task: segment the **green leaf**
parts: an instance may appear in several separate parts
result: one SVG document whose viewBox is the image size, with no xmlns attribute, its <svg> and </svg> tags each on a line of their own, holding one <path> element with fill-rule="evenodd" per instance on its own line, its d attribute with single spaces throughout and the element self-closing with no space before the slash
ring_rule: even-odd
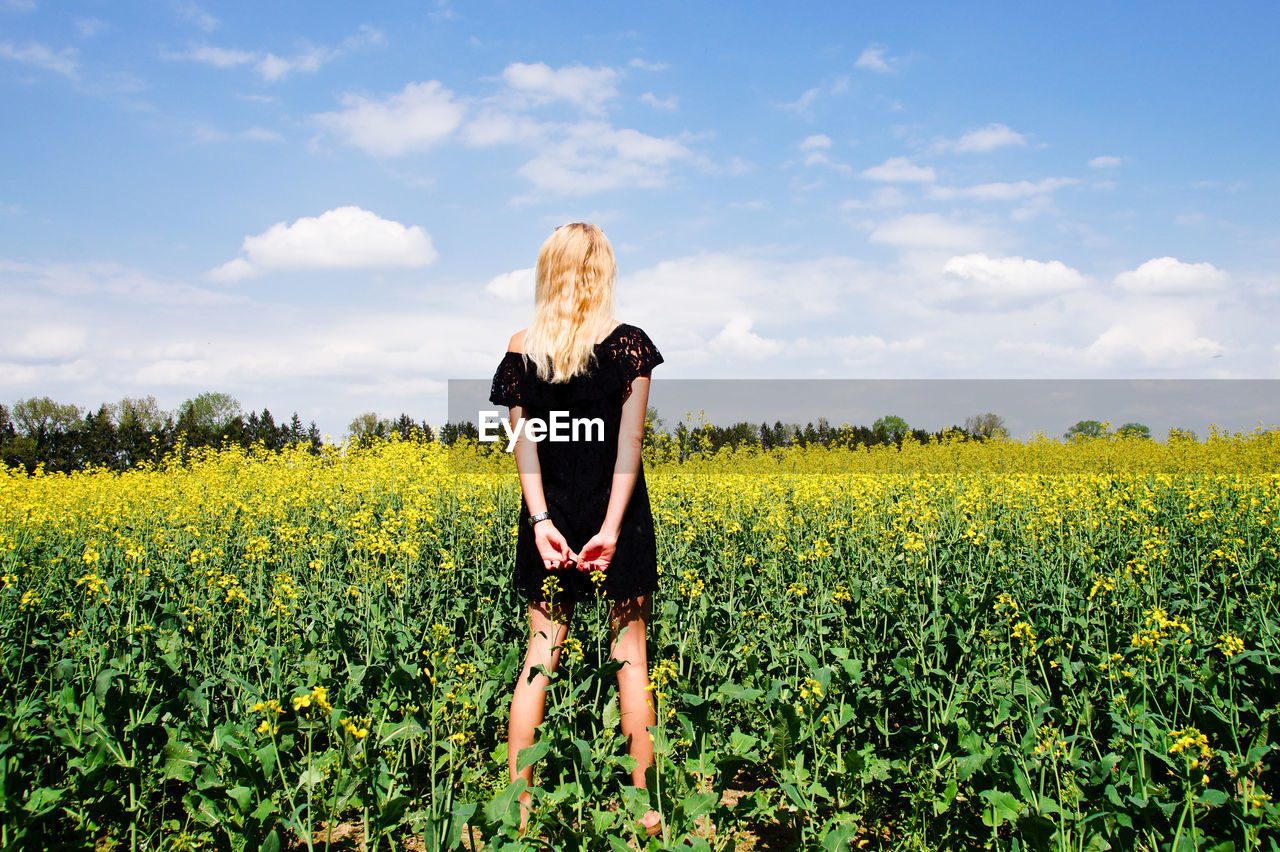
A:
<svg viewBox="0 0 1280 852">
<path fill-rule="evenodd" d="M 957 779 L 953 777 L 943 792 L 942 796 L 933 802 L 933 808 L 935 815 L 940 815 L 946 811 L 954 801 L 956 797 L 958 788 L 957 783 Z"/>
<path fill-rule="evenodd" d="M 822 848 L 828 852 L 844 852 L 849 849 L 852 839 L 857 832 L 858 824 L 852 820 L 830 826 L 821 838 Z"/>
<path fill-rule="evenodd" d="M 713 809 L 719 800 L 719 795 L 714 792 L 691 793 L 677 806 L 683 810 L 684 818 L 690 822 Z"/>
<path fill-rule="evenodd" d="M 37 817 L 49 812 L 59 803 L 66 792 L 62 789 L 46 787 L 40 787 L 33 791 L 22 807 L 31 817 Z"/>
<path fill-rule="evenodd" d="M 299 776 L 298 789 L 309 786 L 313 787 L 322 783 L 324 779 L 324 775 L 318 768 L 313 765 L 309 765 Z"/>
<path fill-rule="evenodd" d="M 458 803 L 452 808 L 450 826 L 446 841 L 446 849 L 452 850 L 459 847 L 463 833 L 478 807 L 476 802 Z"/>
<path fill-rule="evenodd" d="M 1007 822 L 1016 822 L 1022 810 L 1022 803 L 1010 793 L 993 789 L 980 792 L 980 796 L 994 812 L 994 822 L 991 811 L 984 810 L 983 817 L 984 824 L 995 827 Z"/>
<path fill-rule="evenodd" d="M 123 673 L 114 669 L 107 668 L 101 671 L 95 679 L 94 694 L 99 702 L 105 702 L 107 694 L 116 677 L 121 676 Z"/>
<path fill-rule="evenodd" d="M 269 798 L 265 798 L 251 814 L 251 818 L 260 822 L 266 819 L 266 817 L 277 811 L 276 803 Z"/>
<path fill-rule="evenodd" d="M 521 749 L 517 756 L 517 772 L 529 766 L 541 759 L 547 754 L 550 748 L 550 744 L 545 736 L 536 743 Z"/>
<path fill-rule="evenodd" d="M 252 802 L 253 794 L 253 790 L 246 786 L 236 786 L 227 791 L 227 795 L 234 801 L 242 814 L 247 812 Z"/>
<path fill-rule="evenodd" d="M 263 771 L 264 777 L 269 778 L 273 775 L 276 765 L 276 756 L 275 747 L 269 743 L 257 749 L 254 753 Z"/>
<path fill-rule="evenodd" d="M 259 848 L 260 852 L 280 852 L 281 844 L 280 837 L 274 828 L 263 840 Z"/>
<path fill-rule="evenodd" d="M 423 734 L 425 730 L 414 718 L 409 717 L 389 729 L 387 734 L 383 736 L 382 741 L 383 745 L 399 740 Z"/>
<path fill-rule="evenodd" d="M 517 806 L 518 797 L 528 786 L 525 778 L 518 778 L 501 791 L 485 806 L 484 813 L 486 820 L 490 822 L 507 822 L 513 811 Z M 514 818 L 510 820 L 511 824 L 518 825 L 519 817 L 519 812 L 516 808 Z"/>
<path fill-rule="evenodd" d="M 618 696 L 614 694 L 605 705 L 603 712 L 603 724 L 606 729 L 612 730 L 616 730 L 620 728 L 621 717 L 618 700 Z"/>
<path fill-rule="evenodd" d="M 189 783 L 193 778 L 198 762 L 194 751 L 190 744 L 171 739 L 166 744 L 163 750 L 163 777 L 167 780 L 177 780 Z"/>
<path fill-rule="evenodd" d="M 728 682 L 721 685 L 716 691 L 727 699 L 736 700 L 753 701 L 759 698 L 764 694 L 761 690 L 753 688 L 748 688 L 732 682 Z"/>
<path fill-rule="evenodd" d="M 1210 788 L 1203 791 L 1197 798 L 1197 802 L 1211 807 L 1221 805 L 1230 800 L 1230 796 L 1225 792 L 1217 789 Z"/>
</svg>

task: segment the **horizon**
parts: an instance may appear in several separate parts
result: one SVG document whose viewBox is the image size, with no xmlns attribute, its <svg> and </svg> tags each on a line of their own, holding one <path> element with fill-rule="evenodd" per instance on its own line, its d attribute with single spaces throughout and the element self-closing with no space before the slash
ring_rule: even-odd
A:
<svg viewBox="0 0 1280 852">
<path fill-rule="evenodd" d="M 409 5 L 234 9 L 183 0 L 150 4 L 0 0 L 0 96 L 12 121 L 0 144 L 5 160 L 0 187 L 0 400 L 40 397 L 87 405 L 153 395 L 165 410 L 208 390 L 232 394 L 247 411 L 295 411 L 333 436 L 363 412 L 446 421 L 449 381 L 493 374 L 510 335 L 530 318 L 533 260 L 551 228 L 568 221 L 596 221 L 612 240 L 619 267 L 617 319 L 643 327 L 666 358 L 654 380 L 773 379 L 1022 380 L 1280 379 L 1280 224 L 1275 220 L 1277 111 L 1280 71 L 1271 57 L 1278 21 L 1253 7 L 1083 3 L 1067 9 L 931 4 L 927 11 L 839 5 L 609 8 L 561 17 L 492 3 Z"/>
</svg>

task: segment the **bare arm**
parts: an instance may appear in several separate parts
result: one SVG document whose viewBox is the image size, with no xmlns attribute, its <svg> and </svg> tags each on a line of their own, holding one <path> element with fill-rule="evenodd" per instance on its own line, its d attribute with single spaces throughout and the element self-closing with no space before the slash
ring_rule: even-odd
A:
<svg viewBox="0 0 1280 852">
<path fill-rule="evenodd" d="M 606 516 L 599 533 L 583 546 L 579 568 L 593 567 L 606 568 L 613 557 L 624 516 L 634 490 L 640 465 L 650 379 L 648 374 L 635 377 L 632 383 L 630 394 L 624 402 L 619 432 L 617 455 Z"/>
<path fill-rule="evenodd" d="M 522 428 L 517 434 L 513 449 L 524 499 L 530 515 L 536 515 L 547 511 L 547 505 L 543 489 L 537 445 L 526 437 Z M 559 568 L 577 559 L 553 521 L 549 519 L 538 522 L 533 528 L 536 546 L 545 566 L 549 568 Z M 509 410 L 513 431 L 523 415 L 523 405 L 512 405 Z M 514 334 L 508 346 L 509 352 L 521 352 L 524 332 Z"/>
</svg>

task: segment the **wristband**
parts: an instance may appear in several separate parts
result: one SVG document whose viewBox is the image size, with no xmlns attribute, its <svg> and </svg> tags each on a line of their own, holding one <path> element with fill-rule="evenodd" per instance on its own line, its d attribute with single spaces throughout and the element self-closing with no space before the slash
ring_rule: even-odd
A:
<svg viewBox="0 0 1280 852">
<path fill-rule="evenodd" d="M 541 521 L 550 519 L 550 512 L 542 512 L 535 515 L 530 516 L 529 521 L 529 525 L 532 527 Z"/>
</svg>

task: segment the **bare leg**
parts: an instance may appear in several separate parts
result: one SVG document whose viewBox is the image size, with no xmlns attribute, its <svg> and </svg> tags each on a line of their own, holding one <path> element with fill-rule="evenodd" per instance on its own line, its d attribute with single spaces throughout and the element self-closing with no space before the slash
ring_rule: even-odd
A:
<svg viewBox="0 0 1280 852">
<path fill-rule="evenodd" d="M 532 602 L 528 606 L 530 629 L 529 643 L 523 667 L 517 681 L 511 701 L 508 737 L 509 780 L 513 782 L 520 776 L 532 787 L 533 765 L 516 772 L 519 750 L 533 744 L 537 726 L 542 722 L 545 708 L 545 691 L 550 679 L 542 673 L 534 674 L 534 667 L 542 665 L 550 672 L 555 671 L 574 606 L 572 602 L 556 603 L 554 615 L 549 604 Z M 520 831 L 524 831 L 532 796 L 527 790 L 520 795 L 521 809 Z"/>
<path fill-rule="evenodd" d="M 656 718 L 649 687 L 646 638 L 646 628 L 652 613 L 652 598 L 647 594 L 636 598 L 616 601 L 610 615 L 612 657 L 624 664 L 617 673 L 622 731 L 628 740 L 629 752 L 637 763 L 631 774 L 634 786 L 640 789 L 646 788 L 645 771 L 653 762 L 653 745 L 648 728 L 655 724 Z M 652 830 L 659 823 L 660 815 L 651 809 L 640 822 L 646 830 Z M 628 628 L 620 638 L 623 628 Z"/>
</svg>

